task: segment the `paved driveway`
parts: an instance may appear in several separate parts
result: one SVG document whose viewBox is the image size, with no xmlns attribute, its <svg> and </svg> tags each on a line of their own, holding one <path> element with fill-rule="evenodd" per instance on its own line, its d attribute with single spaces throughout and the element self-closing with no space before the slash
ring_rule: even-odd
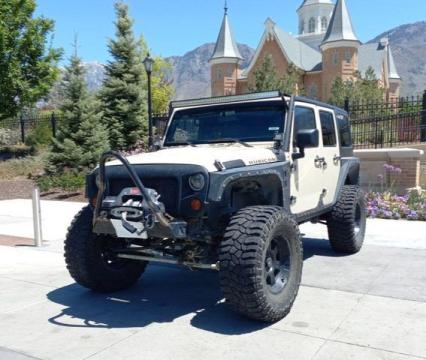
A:
<svg viewBox="0 0 426 360">
<path fill-rule="evenodd" d="M 110 295 L 95 294 L 73 283 L 65 268 L 61 251 L 61 239 L 53 236 L 48 246 L 41 250 L 25 247 L 0 247 L 0 359 L 202 359 L 390 359 L 426 359 L 426 223 L 395 222 L 374 220 L 369 222 L 369 232 L 363 252 L 354 256 L 337 256 L 331 252 L 322 225 L 303 225 L 305 257 L 303 283 L 293 309 L 288 317 L 272 326 L 251 322 L 229 311 L 222 300 L 217 281 L 217 274 L 210 272 L 196 272 L 169 266 L 150 266 L 138 284 L 131 289 Z M 0 235 L 5 223 L 0 222 Z"/>
</svg>

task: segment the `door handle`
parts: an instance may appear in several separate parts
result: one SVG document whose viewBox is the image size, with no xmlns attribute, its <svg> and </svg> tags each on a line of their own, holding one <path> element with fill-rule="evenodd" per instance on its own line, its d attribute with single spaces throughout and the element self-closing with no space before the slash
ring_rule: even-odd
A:
<svg viewBox="0 0 426 360">
<path fill-rule="evenodd" d="M 325 159 L 326 158 L 322 157 L 317 156 L 314 161 L 316 167 L 320 167 L 325 163 Z"/>
<path fill-rule="evenodd" d="M 334 163 L 336 163 L 337 164 L 340 160 L 341 162 L 341 156 L 335 155 L 333 159 Z"/>
</svg>

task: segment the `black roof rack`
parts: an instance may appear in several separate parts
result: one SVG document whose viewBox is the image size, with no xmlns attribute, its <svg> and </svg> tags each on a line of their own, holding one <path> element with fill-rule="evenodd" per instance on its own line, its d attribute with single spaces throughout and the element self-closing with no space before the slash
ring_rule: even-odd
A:
<svg viewBox="0 0 426 360">
<path fill-rule="evenodd" d="M 277 98 L 277 97 L 290 96 L 281 93 L 280 91 L 267 91 L 269 92 L 247 93 L 249 94 L 239 95 L 225 96 L 204 98 L 173 101 L 170 104 L 171 109 L 176 108 L 196 106 L 209 105 L 225 104 L 230 103 L 248 101 Z"/>
</svg>

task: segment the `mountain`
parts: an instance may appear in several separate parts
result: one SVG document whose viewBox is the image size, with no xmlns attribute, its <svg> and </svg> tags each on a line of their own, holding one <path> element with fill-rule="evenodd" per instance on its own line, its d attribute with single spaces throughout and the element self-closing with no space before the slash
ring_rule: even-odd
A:
<svg viewBox="0 0 426 360">
<path fill-rule="evenodd" d="M 173 82 L 176 90 L 176 94 L 175 98 L 178 100 L 181 99 L 205 97 L 210 95 L 210 70 L 209 59 L 213 53 L 215 44 L 211 43 L 207 43 L 189 52 L 182 56 L 177 56 L 166 58 L 171 63 L 173 68 L 170 75 L 170 78 Z M 241 54 L 244 59 L 242 66 L 243 68 L 247 66 L 254 54 L 254 50 L 248 46 L 243 44 L 238 44 L 239 49 Z"/>
<path fill-rule="evenodd" d="M 95 61 L 91 61 L 93 62 L 85 62 L 84 61 L 83 66 L 86 72 L 86 80 L 90 91 L 95 91 L 101 88 L 103 82 L 105 77 L 105 69 L 104 65 L 99 62 Z"/>
<path fill-rule="evenodd" d="M 376 42 L 384 37 L 388 37 L 392 50 L 397 68 L 402 80 L 402 84 L 401 95 L 406 96 L 410 96 L 423 93 L 426 88 L 426 21 L 422 21 L 397 27 L 381 34 L 369 42 Z"/>
</svg>

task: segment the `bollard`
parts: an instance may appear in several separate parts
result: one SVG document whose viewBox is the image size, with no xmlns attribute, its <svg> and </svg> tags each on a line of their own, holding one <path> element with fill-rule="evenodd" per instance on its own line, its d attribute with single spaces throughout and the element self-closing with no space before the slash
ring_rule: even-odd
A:
<svg viewBox="0 0 426 360">
<path fill-rule="evenodd" d="M 34 236 L 35 246 L 37 247 L 41 247 L 42 245 L 42 227 L 41 216 L 40 195 L 40 191 L 38 187 L 34 187 L 32 194 L 33 216 Z"/>
</svg>

